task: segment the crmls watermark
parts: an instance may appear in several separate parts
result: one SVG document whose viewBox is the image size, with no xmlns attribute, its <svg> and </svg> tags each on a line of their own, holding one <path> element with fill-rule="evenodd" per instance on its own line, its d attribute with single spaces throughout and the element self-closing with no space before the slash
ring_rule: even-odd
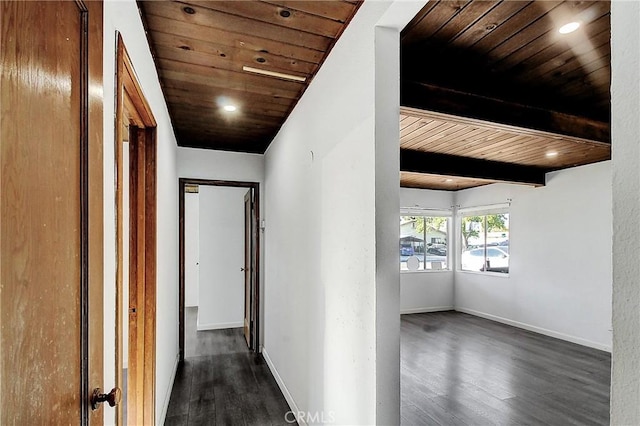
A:
<svg viewBox="0 0 640 426">
<path fill-rule="evenodd" d="M 320 423 L 322 424 L 331 423 L 335 423 L 335 416 L 333 410 L 326 413 L 323 411 L 309 412 L 299 411 L 297 412 L 289 411 L 285 414 L 284 418 L 286 422 L 291 424 L 298 423 L 302 422 L 308 424 L 316 424 Z"/>
</svg>

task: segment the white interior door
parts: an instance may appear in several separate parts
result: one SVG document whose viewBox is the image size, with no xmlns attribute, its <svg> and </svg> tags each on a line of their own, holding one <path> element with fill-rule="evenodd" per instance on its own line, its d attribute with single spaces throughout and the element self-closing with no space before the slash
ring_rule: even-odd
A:
<svg viewBox="0 0 640 426">
<path fill-rule="evenodd" d="M 199 192 L 185 192 L 185 307 L 195 307 L 199 306 L 199 236 L 200 231 L 199 226 L 199 212 L 200 208 L 199 203 Z"/>
</svg>

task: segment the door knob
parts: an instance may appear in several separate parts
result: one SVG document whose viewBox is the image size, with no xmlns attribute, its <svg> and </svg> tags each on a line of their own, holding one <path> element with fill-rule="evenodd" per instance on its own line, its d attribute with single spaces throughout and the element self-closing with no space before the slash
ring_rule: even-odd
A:
<svg viewBox="0 0 640 426">
<path fill-rule="evenodd" d="M 108 394 L 103 394 L 101 388 L 95 388 L 90 399 L 92 410 L 96 410 L 102 402 L 107 402 L 110 407 L 114 407 L 120 403 L 122 398 L 122 393 L 120 389 L 116 387 L 111 390 Z"/>
<path fill-rule="evenodd" d="M 244 271 L 245 271 L 245 268 L 242 268 L 239 270 Z"/>
</svg>

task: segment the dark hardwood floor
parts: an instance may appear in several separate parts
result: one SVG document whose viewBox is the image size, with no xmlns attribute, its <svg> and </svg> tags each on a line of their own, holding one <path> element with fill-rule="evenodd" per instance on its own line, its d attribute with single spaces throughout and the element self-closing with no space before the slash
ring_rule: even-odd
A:
<svg viewBox="0 0 640 426">
<path fill-rule="evenodd" d="M 186 308 L 185 329 L 185 361 L 178 368 L 169 404 L 165 425 L 288 425 L 284 416 L 290 409 L 268 367 L 261 356 L 249 351 L 240 328 L 196 332 L 196 318 L 197 308 Z"/>
<path fill-rule="evenodd" d="M 401 326 L 401 420 L 404 425 L 609 425 L 610 354 L 462 313 L 452 312 L 402 315 Z"/>
</svg>

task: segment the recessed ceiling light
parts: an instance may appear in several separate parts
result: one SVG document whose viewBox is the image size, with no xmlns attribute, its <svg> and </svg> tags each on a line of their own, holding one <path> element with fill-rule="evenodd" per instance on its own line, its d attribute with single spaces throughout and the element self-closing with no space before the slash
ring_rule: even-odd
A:
<svg viewBox="0 0 640 426">
<path fill-rule="evenodd" d="M 556 157 L 558 154 L 558 152 L 554 151 L 550 151 L 546 153 L 546 156 L 549 157 Z"/>
<path fill-rule="evenodd" d="M 576 21 L 574 21 L 566 24 L 559 28 L 559 32 L 562 34 L 568 34 L 575 31 L 580 27 L 580 23 Z"/>
<path fill-rule="evenodd" d="M 223 106 L 223 109 L 228 112 L 233 112 L 237 110 L 237 107 L 233 105 L 227 105 Z"/>
<path fill-rule="evenodd" d="M 448 183 L 453 182 L 453 179 L 448 178 L 444 181 Z"/>
</svg>

